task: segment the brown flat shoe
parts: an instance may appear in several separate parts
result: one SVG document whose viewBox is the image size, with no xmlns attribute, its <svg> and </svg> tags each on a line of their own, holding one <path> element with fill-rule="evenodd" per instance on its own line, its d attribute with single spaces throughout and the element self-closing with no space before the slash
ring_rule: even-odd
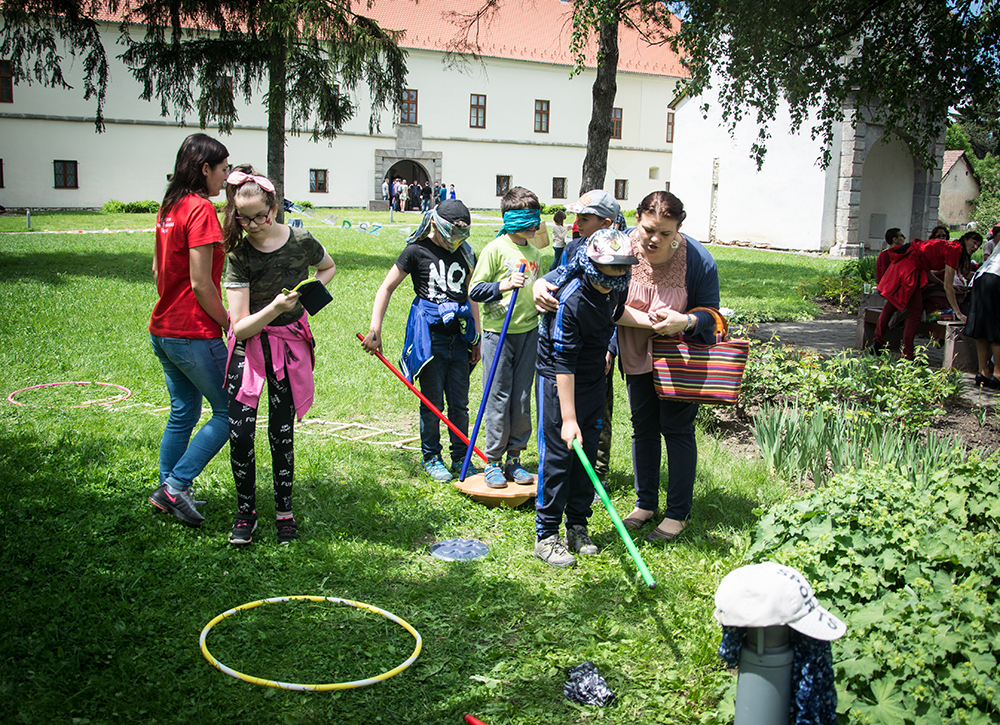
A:
<svg viewBox="0 0 1000 725">
<path fill-rule="evenodd" d="M 635 531 L 640 529 L 658 516 L 658 511 L 653 511 L 649 517 L 645 519 L 632 515 L 622 520 L 626 530 Z"/>
<path fill-rule="evenodd" d="M 646 541 L 651 543 L 660 542 L 668 543 L 680 536 L 686 526 L 686 522 L 682 522 L 682 527 L 681 531 L 675 532 L 669 532 L 662 529 L 659 526 L 649 533 L 645 538 Z"/>
</svg>

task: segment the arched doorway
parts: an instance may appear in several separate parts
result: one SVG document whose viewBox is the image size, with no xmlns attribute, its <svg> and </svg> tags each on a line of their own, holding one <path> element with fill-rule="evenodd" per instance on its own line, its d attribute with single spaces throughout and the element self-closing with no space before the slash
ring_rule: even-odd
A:
<svg viewBox="0 0 1000 725">
<path fill-rule="evenodd" d="M 884 243 L 885 230 L 894 227 L 901 228 L 909 238 L 922 232 L 910 229 L 914 198 L 914 162 L 906 144 L 898 139 L 892 139 L 889 143 L 877 142 L 871 147 L 863 166 L 858 222 L 859 240 L 864 247 L 875 250 L 881 249 Z"/>
<path fill-rule="evenodd" d="M 394 180 L 398 178 L 411 187 L 416 182 L 422 187 L 431 183 L 427 171 L 421 164 L 410 159 L 403 159 L 392 165 L 386 174 L 385 178 L 391 185 Z M 406 210 L 419 210 L 421 205 L 419 194 L 416 199 L 411 191 Z"/>
<path fill-rule="evenodd" d="M 404 179 L 411 183 L 415 180 L 422 185 L 429 181 L 429 176 L 425 168 L 420 164 L 414 161 L 407 159 L 396 163 L 390 168 L 385 177 L 391 180 L 397 177 Z"/>
</svg>

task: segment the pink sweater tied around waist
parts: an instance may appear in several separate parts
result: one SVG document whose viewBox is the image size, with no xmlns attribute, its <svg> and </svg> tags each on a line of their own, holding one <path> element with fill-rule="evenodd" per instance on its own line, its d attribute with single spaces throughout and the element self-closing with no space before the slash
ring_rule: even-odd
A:
<svg viewBox="0 0 1000 725">
<path fill-rule="evenodd" d="M 291 390 L 298 420 L 302 419 L 313 403 L 315 390 L 313 374 L 315 363 L 314 350 L 315 344 L 308 322 L 308 315 L 304 312 L 302 317 L 292 324 L 283 326 L 266 326 L 257 334 L 245 340 L 245 362 L 240 388 L 235 398 L 238 402 L 256 408 L 266 379 L 266 372 L 261 333 L 267 333 L 270 355 L 276 379 L 280 381 L 287 377 Z M 228 352 L 227 371 L 237 342 L 231 327 L 227 334 Z"/>
</svg>

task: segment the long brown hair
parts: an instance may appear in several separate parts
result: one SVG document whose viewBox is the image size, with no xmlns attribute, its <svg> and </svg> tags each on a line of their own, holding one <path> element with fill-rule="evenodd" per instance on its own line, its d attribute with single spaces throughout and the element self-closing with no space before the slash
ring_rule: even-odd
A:
<svg viewBox="0 0 1000 725">
<path fill-rule="evenodd" d="M 958 241 L 961 247 L 961 256 L 959 262 L 958 270 L 962 275 L 967 277 L 971 266 L 971 256 L 966 248 L 965 241 L 971 238 L 979 242 L 981 247 L 983 240 L 982 235 L 974 231 L 970 231 L 962 235 Z"/>
<path fill-rule="evenodd" d="M 219 141 L 205 134 L 200 133 L 187 136 L 177 153 L 174 170 L 159 211 L 159 218 L 165 218 L 171 209 L 187 195 L 194 194 L 207 198 L 208 190 L 205 177 L 202 171 L 204 164 L 208 163 L 210 167 L 215 167 L 226 159 L 229 154 L 227 148 Z"/>
</svg>

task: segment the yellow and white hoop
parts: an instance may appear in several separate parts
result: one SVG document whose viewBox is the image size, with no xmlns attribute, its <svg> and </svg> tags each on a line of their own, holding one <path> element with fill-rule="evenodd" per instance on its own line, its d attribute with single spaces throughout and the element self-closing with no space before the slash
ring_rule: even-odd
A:
<svg viewBox="0 0 1000 725">
<path fill-rule="evenodd" d="M 231 676 L 253 684 L 270 687 L 298 691 L 326 691 L 352 689 L 372 685 L 386 680 L 398 674 L 409 667 L 418 657 L 422 648 L 422 638 L 412 626 L 394 614 L 369 604 L 340 598 L 305 595 L 297 595 L 270 598 L 247 603 L 226 611 L 211 620 L 201 631 L 199 643 L 203 655 L 211 665 Z M 263 605 L 288 602 L 294 600 L 305 600 L 315 602 L 329 602 L 346 605 L 365 610 L 380 615 L 402 627 L 414 637 L 416 644 L 411 656 L 397 667 L 371 678 L 349 682 L 324 684 L 306 684 L 290 683 L 259 678 L 239 672 L 216 660 L 207 647 L 206 640 L 209 632 L 216 624 L 240 611 L 250 610 Z"/>
</svg>

